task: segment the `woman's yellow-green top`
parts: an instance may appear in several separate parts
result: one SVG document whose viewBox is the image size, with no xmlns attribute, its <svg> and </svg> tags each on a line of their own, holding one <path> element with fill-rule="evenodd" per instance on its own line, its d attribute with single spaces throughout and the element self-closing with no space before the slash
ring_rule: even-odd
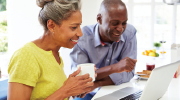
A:
<svg viewBox="0 0 180 100">
<path fill-rule="evenodd" d="M 30 86 L 34 87 L 31 96 L 31 100 L 37 100 L 35 99 L 42 100 L 46 98 L 52 94 L 61 87 L 66 79 L 67 79 L 63 69 L 63 62 L 61 58 L 61 62 L 60 66 L 53 55 L 52 51 L 46 51 L 36 46 L 34 43 L 30 42 L 26 44 L 21 48 L 14 53 L 10 61 L 8 70 L 9 76 L 9 82 L 15 82 L 24 84 Z"/>
</svg>

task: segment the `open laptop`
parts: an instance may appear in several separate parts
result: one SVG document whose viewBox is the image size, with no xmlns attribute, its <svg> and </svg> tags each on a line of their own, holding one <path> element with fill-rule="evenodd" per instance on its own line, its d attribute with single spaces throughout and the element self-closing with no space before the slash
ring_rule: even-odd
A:
<svg viewBox="0 0 180 100">
<path fill-rule="evenodd" d="M 161 98 L 165 93 L 168 88 L 169 85 L 177 69 L 180 64 L 180 60 L 173 63 L 168 64 L 154 69 L 153 70 L 146 84 L 146 85 L 143 90 L 140 90 L 136 88 L 132 87 L 126 87 L 122 89 L 116 91 L 112 93 L 95 99 L 96 100 L 157 100 Z"/>
</svg>

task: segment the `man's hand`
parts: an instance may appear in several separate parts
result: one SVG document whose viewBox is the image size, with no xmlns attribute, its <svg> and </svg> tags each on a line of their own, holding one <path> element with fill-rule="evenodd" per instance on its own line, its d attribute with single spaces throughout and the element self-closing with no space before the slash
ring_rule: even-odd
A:
<svg viewBox="0 0 180 100">
<path fill-rule="evenodd" d="M 126 72 L 131 72 L 134 68 L 137 61 L 136 59 L 132 59 L 128 57 L 127 57 L 125 58 L 124 58 L 118 62 L 116 68 L 115 68 L 117 72 L 117 73 L 125 71 Z"/>
</svg>

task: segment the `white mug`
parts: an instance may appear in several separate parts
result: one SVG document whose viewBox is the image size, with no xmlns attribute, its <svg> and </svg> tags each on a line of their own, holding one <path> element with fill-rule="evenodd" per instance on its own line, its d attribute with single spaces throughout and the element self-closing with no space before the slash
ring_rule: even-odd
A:
<svg viewBox="0 0 180 100">
<path fill-rule="evenodd" d="M 85 64 L 81 64 L 77 65 L 77 68 L 81 67 L 81 73 L 80 71 L 79 75 L 83 75 L 89 73 L 90 77 L 94 80 L 92 81 L 95 81 L 95 72 L 94 65 L 96 64 L 90 63 L 83 63 Z"/>
</svg>

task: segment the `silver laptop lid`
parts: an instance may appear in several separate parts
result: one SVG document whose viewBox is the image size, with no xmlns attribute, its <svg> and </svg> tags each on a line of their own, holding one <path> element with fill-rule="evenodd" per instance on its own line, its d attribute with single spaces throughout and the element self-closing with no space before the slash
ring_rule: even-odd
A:
<svg viewBox="0 0 180 100">
<path fill-rule="evenodd" d="M 169 85 L 177 69 L 180 64 L 180 61 L 179 61 L 166 65 L 162 66 L 154 69 L 151 74 L 150 77 L 147 82 L 146 86 L 145 86 L 142 94 L 139 100 L 156 100 L 162 97 L 165 93 L 168 88 Z"/>
</svg>

